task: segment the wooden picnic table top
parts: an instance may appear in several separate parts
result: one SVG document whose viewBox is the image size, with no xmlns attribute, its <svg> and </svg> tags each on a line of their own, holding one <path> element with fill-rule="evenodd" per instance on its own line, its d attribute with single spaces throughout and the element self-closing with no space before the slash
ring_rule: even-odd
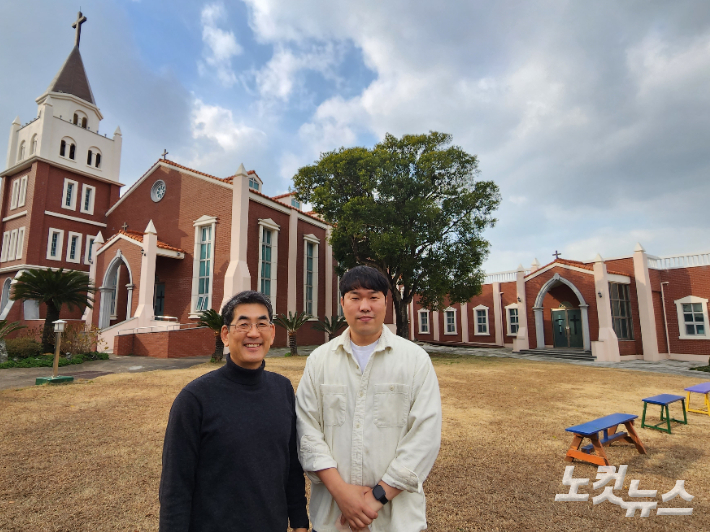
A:
<svg viewBox="0 0 710 532">
<path fill-rule="evenodd" d="M 706 382 L 685 388 L 685 391 L 705 394 L 710 393 L 710 382 Z"/>
<path fill-rule="evenodd" d="M 607 429 L 620 424 L 629 422 L 639 417 L 636 415 L 621 413 L 616 413 L 578 425 L 566 428 L 566 431 L 586 436 L 590 436 L 597 433 L 602 430 Z"/>
<path fill-rule="evenodd" d="M 680 395 L 666 394 L 660 394 L 658 395 L 642 399 L 643 402 L 652 404 L 663 405 L 667 405 L 676 401 L 681 401 L 685 399 L 685 397 Z"/>
</svg>

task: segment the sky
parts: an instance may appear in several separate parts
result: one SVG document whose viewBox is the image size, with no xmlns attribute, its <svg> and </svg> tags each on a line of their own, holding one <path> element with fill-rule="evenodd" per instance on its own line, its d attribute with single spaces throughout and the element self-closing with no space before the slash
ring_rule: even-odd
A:
<svg viewBox="0 0 710 532">
<path fill-rule="evenodd" d="M 260 174 L 267 195 L 286 193 L 298 168 L 316 162 L 322 153 L 344 146 L 374 146 L 387 132 L 397 136 L 438 131 L 453 134 L 453 143 L 479 158 L 480 179 L 496 181 L 503 197 L 495 226 L 483 234 L 492 245 L 484 268 L 488 273 L 552 261 L 554 251 L 573 261 L 629 256 L 638 241 L 653 256 L 710 251 L 710 1 L 671 2 L 648 0 L 607 1 L 523 0 L 469 1 L 393 0 L 242 0 L 81 0 L 80 6 L 88 21 L 83 25 L 80 48 L 94 95 L 104 117 L 100 130 L 111 133 L 119 125 L 123 134 L 121 182 L 130 186 L 168 149 L 170 160 L 222 178 L 234 174 L 240 163 Z M 0 127 L 0 142 L 6 145 L 11 122 L 17 115 L 24 124 L 37 114 L 35 99 L 43 93 L 73 47 L 77 3 L 60 0 L 0 1 Z"/>
</svg>

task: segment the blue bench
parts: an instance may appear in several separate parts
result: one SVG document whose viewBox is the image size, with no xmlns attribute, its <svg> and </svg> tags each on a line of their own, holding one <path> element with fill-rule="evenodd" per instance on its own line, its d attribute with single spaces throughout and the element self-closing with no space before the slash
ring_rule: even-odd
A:
<svg viewBox="0 0 710 532">
<path fill-rule="evenodd" d="M 635 445 L 640 454 L 646 454 L 646 450 L 634 428 L 633 423 L 638 416 L 624 413 L 617 413 L 593 420 L 586 423 L 566 428 L 565 430 L 574 434 L 573 440 L 564 460 L 571 462 L 576 459 L 597 465 L 606 466 L 610 464 L 604 448 L 617 440 L 622 439 Z M 585 438 L 591 439 L 591 443 L 579 449 Z M 627 432 L 617 432 L 618 427 L 622 423 L 626 428 Z M 603 432 L 603 438 L 599 438 L 599 432 Z M 596 450 L 596 455 L 591 453 Z"/>
</svg>

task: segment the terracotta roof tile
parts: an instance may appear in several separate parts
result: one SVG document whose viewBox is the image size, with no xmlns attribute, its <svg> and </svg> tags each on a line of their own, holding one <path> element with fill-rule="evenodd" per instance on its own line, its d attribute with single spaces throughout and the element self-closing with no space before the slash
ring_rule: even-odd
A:
<svg viewBox="0 0 710 532">
<path fill-rule="evenodd" d="M 295 193 L 293 192 L 287 192 L 289 193 L 282 194 L 275 196 L 272 197 L 272 199 L 276 200 L 293 195 Z"/>
<path fill-rule="evenodd" d="M 130 230 L 126 229 L 126 230 L 121 229 L 117 232 L 135 241 L 143 242 L 143 238 L 144 234 L 137 231 Z M 157 245 L 159 248 L 178 252 L 185 253 L 183 249 L 172 246 L 158 239 Z"/>
<path fill-rule="evenodd" d="M 173 161 L 166 159 L 159 159 L 158 162 L 162 162 L 169 165 L 202 175 L 221 182 L 227 182 L 231 183 L 232 177 L 224 178 L 219 178 L 215 176 L 181 165 Z"/>
</svg>

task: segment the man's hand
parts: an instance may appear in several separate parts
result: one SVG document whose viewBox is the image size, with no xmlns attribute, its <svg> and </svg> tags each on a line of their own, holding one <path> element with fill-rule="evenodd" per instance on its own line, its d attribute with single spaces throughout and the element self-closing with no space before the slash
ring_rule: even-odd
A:
<svg viewBox="0 0 710 532">
<path fill-rule="evenodd" d="M 366 498 L 366 494 L 372 490 L 368 487 L 356 486 L 342 482 L 337 488 L 333 490 L 332 495 L 342 514 L 341 521 L 344 524 L 348 524 L 352 530 L 358 530 L 367 527 L 378 515 Z M 370 498 L 377 503 L 381 507 L 382 506 L 370 493 Z"/>
</svg>

